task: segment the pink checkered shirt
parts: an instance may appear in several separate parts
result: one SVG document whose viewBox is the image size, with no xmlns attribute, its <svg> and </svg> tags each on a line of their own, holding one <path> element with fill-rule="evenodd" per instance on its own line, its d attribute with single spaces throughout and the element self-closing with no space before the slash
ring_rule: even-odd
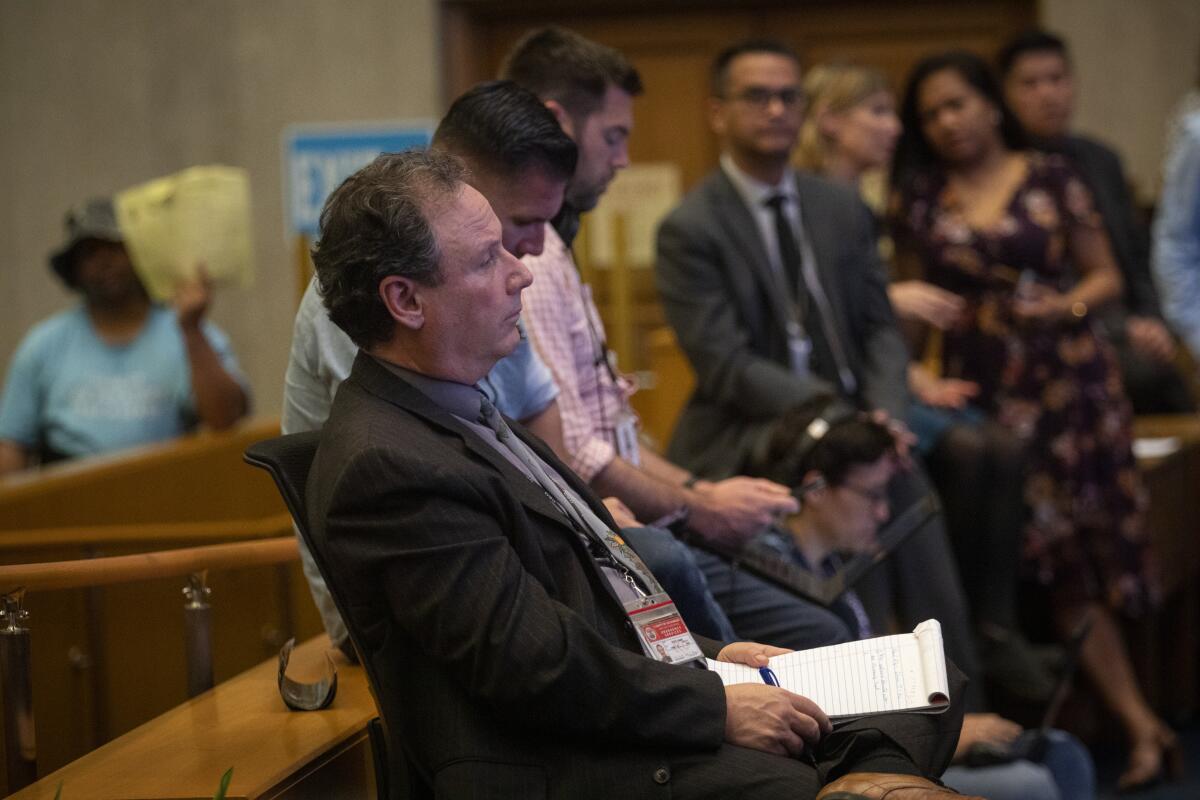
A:
<svg viewBox="0 0 1200 800">
<path fill-rule="evenodd" d="M 603 361 L 606 355 L 604 327 L 591 296 L 590 287 L 582 284 L 571 254 L 553 227 L 547 223 L 544 250 L 540 256 L 526 256 L 523 260 L 534 276 L 533 284 L 524 290 L 522 297 L 523 318 L 529 336 L 538 354 L 551 371 L 560 391 L 557 399 L 561 415 L 565 445 L 571 457 L 569 466 L 587 482 L 611 463 L 616 454 L 614 429 L 623 411 L 633 413 L 627 400 L 634 390 L 633 383 L 619 374 L 615 383 Z"/>
</svg>

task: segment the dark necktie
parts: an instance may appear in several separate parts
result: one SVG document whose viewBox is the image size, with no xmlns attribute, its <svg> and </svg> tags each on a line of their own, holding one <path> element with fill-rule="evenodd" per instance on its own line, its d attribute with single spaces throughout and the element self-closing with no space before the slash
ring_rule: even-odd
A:
<svg viewBox="0 0 1200 800">
<path fill-rule="evenodd" d="M 831 322 L 822 312 L 822 301 L 826 302 L 820 287 L 809 285 L 816 278 L 806 273 L 802 253 L 791 224 L 784 211 L 784 205 L 791 200 L 786 194 L 774 194 L 765 203 L 773 212 L 781 260 L 801 323 L 811 339 L 818 365 L 825 365 L 823 372 L 844 392 L 853 395 L 856 389 L 856 382 Z"/>
<path fill-rule="evenodd" d="M 808 324 L 808 309 L 804 306 L 812 304 L 805 302 L 807 292 L 803 291 L 804 283 L 802 276 L 802 256 L 790 222 L 783 209 L 788 200 L 787 195 L 775 194 L 766 201 L 766 205 L 772 210 L 776 231 L 780 257 L 788 287 L 801 310 L 805 324 Z"/>
</svg>

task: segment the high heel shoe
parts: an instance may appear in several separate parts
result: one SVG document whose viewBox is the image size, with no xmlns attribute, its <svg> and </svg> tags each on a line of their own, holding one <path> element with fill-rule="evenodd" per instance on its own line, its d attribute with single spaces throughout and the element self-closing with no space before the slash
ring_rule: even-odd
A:
<svg viewBox="0 0 1200 800">
<path fill-rule="evenodd" d="M 1128 767 L 1118 780 L 1118 789 L 1122 792 L 1130 792 L 1139 790 L 1166 780 L 1177 781 L 1182 777 L 1184 769 L 1184 760 L 1181 746 L 1176 734 L 1160 722 L 1148 735 L 1138 737 L 1133 743 L 1130 750 Z"/>
</svg>

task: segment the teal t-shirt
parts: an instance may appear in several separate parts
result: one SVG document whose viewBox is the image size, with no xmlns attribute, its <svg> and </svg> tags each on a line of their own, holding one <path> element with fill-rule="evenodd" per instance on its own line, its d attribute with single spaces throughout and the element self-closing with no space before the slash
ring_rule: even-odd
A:
<svg viewBox="0 0 1200 800">
<path fill-rule="evenodd" d="M 193 428 L 196 422 L 189 364 L 182 335 L 172 310 L 154 305 L 141 332 L 131 342 L 112 347 L 97 336 L 83 306 L 62 312 L 35 325 L 20 344 L 8 372 L 0 405 L 0 439 L 13 441 L 33 450 L 45 446 L 51 451 L 72 457 L 97 454 L 175 437 Z M 206 321 L 201 329 L 228 372 L 245 386 L 226 335 Z"/>
</svg>

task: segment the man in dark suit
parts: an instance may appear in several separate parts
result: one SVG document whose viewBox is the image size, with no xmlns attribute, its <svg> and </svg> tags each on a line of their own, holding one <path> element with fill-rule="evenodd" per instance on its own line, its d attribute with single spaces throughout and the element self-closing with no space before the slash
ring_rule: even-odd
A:
<svg viewBox="0 0 1200 800">
<path fill-rule="evenodd" d="M 313 543 L 347 614 L 346 621 L 376 682 L 374 688 L 393 746 L 402 746 L 437 797 L 713 797 L 752 793 L 756 797 L 814 797 L 824 782 L 823 796 L 932 798 L 947 791 L 919 776 L 940 773 L 954 747 L 962 713 L 957 697 L 946 715 L 894 714 L 853 722 L 835 731 L 812 701 L 767 684 L 727 686 L 685 655 L 696 646 L 709 656 L 756 666 L 779 649 L 747 642 L 723 645 L 676 630 L 665 647 L 675 664 L 656 657 L 661 636 L 642 643 L 626 609 L 644 612 L 643 597 L 657 595 L 657 583 L 619 539 L 605 506 L 538 440 L 496 412 L 476 385 L 517 343 L 521 292 L 532 280 L 527 268 L 503 248 L 500 223 L 455 158 L 432 151 L 384 155 L 339 186 L 327 202 L 314 261 L 329 317 L 361 347 L 350 376 L 338 392 L 309 476 L 308 501 Z"/>
<path fill-rule="evenodd" d="M 697 375 L 697 385 L 678 423 L 668 454 L 678 463 L 708 478 L 741 472 L 764 449 L 772 424 L 791 408 L 817 395 L 832 394 L 889 419 L 902 440 L 909 436 L 899 421 L 907 418 L 907 349 L 894 322 L 870 213 L 853 191 L 794 170 L 788 165 L 803 113 L 799 60 L 784 43 L 757 39 L 727 48 L 714 63 L 710 120 L 723 148 L 721 163 L 662 223 L 658 236 L 657 282 L 666 315 Z M 867 577 L 862 595 L 877 622 L 886 624 L 893 598 L 904 628 L 934 616 L 942 622 L 949 653 L 974 678 L 978 673 L 965 599 L 940 518 L 913 536 L 888 559 L 888 574 L 879 569 Z M 930 488 L 916 466 L 896 477 L 891 486 L 892 508 L 904 509 Z M 709 574 L 709 583 L 719 588 L 719 577 Z M 976 706 L 982 698 L 973 693 L 969 704 Z"/>
<path fill-rule="evenodd" d="M 1072 64 L 1066 43 L 1056 35 L 1036 29 L 1017 35 L 998 53 L 997 64 L 1005 99 L 1036 148 L 1065 156 L 1090 188 L 1122 275 L 1125 294 L 1101 313 L 1102 327 L 1117 351 L 1124 386 L 1138 414 L 1191 412 L 1197 408 L 1186 383 L 1174 365 L 1178 343 L 1165 324 L 1150 270 L 1148 230 L 1135 207 L 1129 182 L 1118 154 L 1103 143 L 1071 131 L 1076 92 Z"/>
</svg>

